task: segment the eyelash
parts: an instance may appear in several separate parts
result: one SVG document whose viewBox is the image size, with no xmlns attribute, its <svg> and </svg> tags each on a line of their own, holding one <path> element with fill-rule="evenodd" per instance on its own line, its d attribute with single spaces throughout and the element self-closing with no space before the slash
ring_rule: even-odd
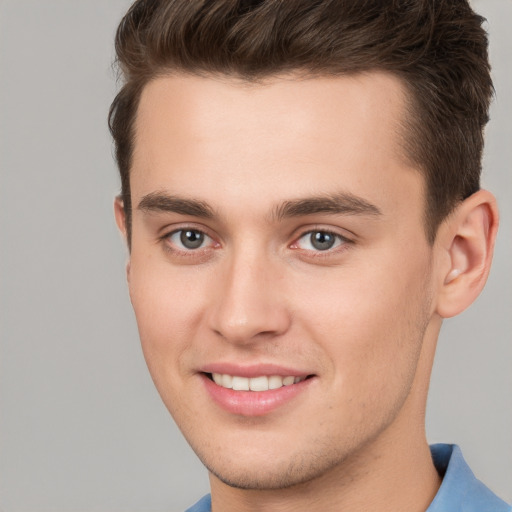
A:
<svg viewBox="0 0 512 512">
<path fill-rule="evenodd" d="M 311 258 L 327 258 L 347 249 L 349 244 L 353 244 L 353 241 L 346 237 L 329 229 L 316 228 L 304 231 L 288 246 L 290 249 L 300 251 L 302 255 Z M 215 248 L 212 244 L 220 246 L 218 242 L 204 230 L 190 226 L 185 226 L 178 229 L 175 229 L 161 236 L 159 239 L 166 251 L 174 255 L 192 258 L 205 257 L 204 251 Z M 187 231 L 190 231 L 203 236 L 206 239 L 210 239 L 210 244 L 206 246 L 202 246 L 194 249 L 188 248 L 183 249 L 177 248 L 175 243 L 170 242 L 171 237 Z M 335 238 L 334 247 L 329 247 L 324 250 L 304 249 L 298 246 L 299 241 L 306 237 L 310 237 L 315 233 L 320 233 L 331 236 Z"/>
</svg>

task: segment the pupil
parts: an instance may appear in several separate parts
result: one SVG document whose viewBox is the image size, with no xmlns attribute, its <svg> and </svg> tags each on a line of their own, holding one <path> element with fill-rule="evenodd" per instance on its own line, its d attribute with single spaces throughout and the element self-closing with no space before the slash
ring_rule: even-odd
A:
<svg viewBox="0 0 512 512">
<path fill-rule="evenodd" d="M 189 249 L 195 249 L 199 248 L 202 244 L 204 240 L 204 234 L 197 231 L 189 230 L 183 230 L 180 235 L 180 240 L 183 246 Z"/>
<path fill-rule="evenodd" d="M 311 242 L 312 246 L 319 250 L 326 250 L 332 248 L 335 242 L 335 238 L 332 234 L 324 232 L 315 232 L 311 234 Z"/>
</svg>

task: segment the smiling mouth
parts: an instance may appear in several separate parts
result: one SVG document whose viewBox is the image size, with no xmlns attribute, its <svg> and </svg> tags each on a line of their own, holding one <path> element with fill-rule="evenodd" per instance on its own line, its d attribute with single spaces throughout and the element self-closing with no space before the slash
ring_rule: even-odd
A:
<svg viewBox="0 0 512 512">
<path fill-rule="evenodd" d="M 277 375 L 267 376 L 246 377 L 226 374 L 213 373 L 204 374 L 219 386 L 227 389 L 231 389 L 235 391 L 257 391 L 257 392 L 273 390 L 299 383 L 313 376 L 306 376 L 281 376 Z"/>
</svg>

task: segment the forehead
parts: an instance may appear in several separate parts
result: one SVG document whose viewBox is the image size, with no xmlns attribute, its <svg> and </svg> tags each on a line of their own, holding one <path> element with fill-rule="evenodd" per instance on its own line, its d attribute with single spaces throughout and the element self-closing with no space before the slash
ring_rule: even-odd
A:
<svg viewBox="0 0 512 512">
<path fill-rule="evenodd" d="M 182 75 L 160 77 L 146 85 L 141 97 L 135 128 L 136 132 L 131 180 L 133 195 L 140 197 L 161 189 L 189 195 L 192 187 L 197 197 L 207 199 L 212 196 L 212 190 L 223 190 L 223 200 L 237 198 L 241 201 L 256 197 L 276 201 L 286 192 L 289 196 L 329 192 L 333 187 L 366 196 L 369 200 L 383 190 L 408 190 L 412 184 L 417 188 L 418 173 L 408 167 L 400 142 L 406 103 L 405 89 L 399 79 L 386 73 L 370 72 L 353 76 L 302 78 L 293 76 L 275 77 L 261 83 L 247 83 L 224 77 L 202 77 Z"/>
<path fill-rule="evenodd" d="M 401 153 L 396 135 L 401 127 L 405 112 L 405 89 L 398 78 L 383 72 L 368 72 L 355 75 L 336 77 L 302 77 L 291 75 L 279 77 L 271 77 L 262 82 L 247 82 L 224 76 L 201 77 L 181 74 L 159 77 L 147 84 L 142 93 L 136 121 L 137 142 L 141 140 L 147 150 L 152 146 L 143 137 L 151 127 L 151 140 L 157 132 L 163 136 L 172 135 L 178 138 L 190 136 L 205 142 L 218 134 L 229 133 L 230 139 L 250 137 L 255 143 L 284 142 L 285 138 L 312 137 L 316 133 L 328 143 L 333 139 L 340 140 L 348 131 L 353 132 L 358 128 L 366 133 L 369 138 L 377 138 Z M 286 134 L 282 130 L 283 126 L 287 128 Z"/>
</svg>

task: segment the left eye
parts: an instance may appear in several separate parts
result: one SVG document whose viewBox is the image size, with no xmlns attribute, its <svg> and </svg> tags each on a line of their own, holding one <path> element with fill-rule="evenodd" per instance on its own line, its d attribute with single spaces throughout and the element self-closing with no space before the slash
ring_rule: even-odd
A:
<svg viewBox="0 0 512 512">
<path fill-rule="evenodd" d="M 194 250 L 202 248 L 206 244 L 211 243 L 211 238 L 201 231 L 193 229 L 182 229 L 174 232 L 169 235 L 168 238 L 171 244 L 182 250 Z"/>
<path fill-rule="evenodd" d="M 343 244 L 345 240 L 342 236 L 327 231 L 317 230 L 315 231 L 311 231 L 305 234 L 297 240 L 296 245 L 298 248 L 312 251 L 326 251 L 337 247 Z"/>
</svg>

